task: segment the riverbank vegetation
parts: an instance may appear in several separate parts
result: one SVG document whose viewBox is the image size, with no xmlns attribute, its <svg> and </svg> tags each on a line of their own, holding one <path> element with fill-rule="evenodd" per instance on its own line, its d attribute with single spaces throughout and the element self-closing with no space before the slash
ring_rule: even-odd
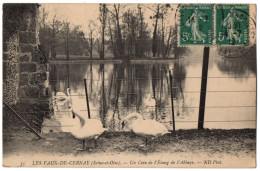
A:
<svg viewBox="0 0 260 171">
<path fill-rule="evenodd" d="M 62 19 L 58 16 L 56 14 L 50 18 L 49 11 L 43 5 L 40 9 L 40 28 L 39 33 L 40 43 L 43 45 L 46 56 L 53 60 L 58 59 L 65 59 L 69 60 L 72 56 L 85 59 L 105 59 L 110 58 L 128 60 L 130 59 L 157 58 L 165 59 L 170 58 L 178 58 L 187 52 L 186 48 L 177 46 L 177 27 L 174 23 L 174 14 L 177 10 L 169 4 L 100 4 L 95 6 L 98 10 L 98 15 L 96 16 L 97 20 L 88 20 L 88 17 L 83 16 L 88 24 L 88 28 L 84 28 L 80 25 L 76 25 L 67 20 Z"/>
</svg>

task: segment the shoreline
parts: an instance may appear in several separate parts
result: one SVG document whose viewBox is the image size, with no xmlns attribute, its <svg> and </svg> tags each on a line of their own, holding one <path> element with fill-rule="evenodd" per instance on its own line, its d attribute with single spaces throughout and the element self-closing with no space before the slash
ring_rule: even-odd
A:
<svg viewBox="0 0 260 171">
<path fill-rule="evenodd" d="M 236 157 L 240 156 L 255 155 L 256 145 L 256 129 L 231 129 L 233 130 L 207 129 L 200 130 L 194 129 L 188 130 L 178 130 L 173 134 L 167 134 L 161 137 L 149 141 L 148 146 L 143 146 L 145 141 L 142 137 L 136 135 L 130 132 L 104 132 L 97 140 L 98 145 L 96 149 L 92 140 L 87 141 L 89 149 L 83 152 L 85 154 L 100 154 L 105 152 L 110 153 L 120 153 L 148 154 L 163 153 L 167 154 L 172 153 L 194 153 L 203 152 L 204 154 L 209 156 L 227 154 Z M 3 136 L 3 155 L 20 154 L 28 152 L 28 150 L 43 154 L 64 155 L 77 154 L 76 148 L 82 148 L 82 141 L 75 138 L 69 133 L 62 132 L 41 134 L 44 139 L 39 139 L 32 133 L 20 128 L 20 131 L 4 133 Z"/>
<path fill-rule="evenodd" d="M 128 62 L 121 59 L 89 59 L 72 59 L 70 60 L 48 60 L 49 64 L 61 64 L 78 63 L 121 63 Z M 175 59 L 176 58 L 172 58 L 170 59 L 132 59 L 128 61 L 131 63 L 135 63 L 152 62 L 150 63 L 157 62 L 166 62 L 173 61 L 173 62 L 180 59 L 184 59 L 183 58 L 179 58 Z"/>
<path fill-rule="evenodd" d="M 183 130 L 178 130 L 173 134 L 167 134 L 161 137 L 148 141 L 148 146 L 144 146 L 145 139 L 130 132 L 105 132 L 97 138 L 97 147 L 95 149 L 94 140 L 87 140 L 87 150 L 83 151 L 76 151 L 82 147 L 82 140 L 77 139 L 69 133 L 64 132 L 41 134 L 44 139 L 40 139 L 34 134 L 27 129 L 25 125 L 14 116 L 6 118 L 8 112 L 4 112 L 3 133 L 3 154 L 5 161 L 3 161 L 5 166 L 20 166 L 21 162 L 25 162 L 26 157 L 28 167 L 48 167 L 47 165 L 32 165 L 32 161 L 39 160 L 45 160 L 50 161 L 51 159 L 59 161 L 70 160 L 95 160 L 97 161 L 108 160 L 103 157 L 108 156 L 109 160 L 113 159 L 116 161 L 124 161 L 126 164 L 119 165 L 122 167 L 126 166 L 133 167 L 155 167 L 160 165 L 129 165 L 129 157 L 125 157 L 131 155 L 132 160 L 137 163 L 139 160 L 148 161 L 158 159 L 171 162 L 185 159 L 197 163 L 193 165 L 185 164 L 181 165 L 177 164 L 169 165 L 163 167 L 238 167 L 237 163 L 243 162 L 242 167 L 254 167 L 256 154 L 256 129 L 233 129 L 229 130 L 213 129 L 205 129 L 201 130 L 193 129 Z M 202 161 L 209 160 L 215 161 L 216 159 L 221 160 L 223 164 L 219 165 L 205 165 Z M 65 167 L 79 167 L 79 165 L 68 165 Z M 82 167 L 93 167 L 93 165 L 82 165 Z M 98 165 L 96 167 L 104 166 L 111 167 L 111 165 Z M 230 163 L 231 157 L 234 164 Z M 54 165 L 60 168 L 61 165 Z M 50 164 L 49 167 L 55 166 Z"/>
</svg>

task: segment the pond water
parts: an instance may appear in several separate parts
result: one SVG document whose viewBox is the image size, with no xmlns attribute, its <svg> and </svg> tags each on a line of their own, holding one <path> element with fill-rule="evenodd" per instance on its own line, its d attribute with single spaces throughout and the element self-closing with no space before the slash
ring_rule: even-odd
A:
<svg viewBox="0 0 260 171">
<path fill-rule="evenodd" d="M 68 87 L 71 89 L 72 101 L 77 104 L 82 112 L 87 115 L 87 109 L 84 84 L 83 79 L 87 79 L 87 85 L 89 100 L 91 118 L 99 118 L 105 127 L 113 131 L 121 130 L 121 120 L 128 114 L 132 112 L 137 112 L 143 115 L 144 119 L 153 119 L 164 124 L 170 131 L 172 127 L 171 98 L 168 70 L 171 70 L 173 77 L 173 84 L 174 108 L 176 124 L 176 129 L 196 129 L 198 125 L 198 119 L 201 79 L 203 48 L 190 49 L 185 57 L 172 61 L 160 61 L 154 62 L 150 61 L 135 61 L 128 64 L 108 62 L 103 63 L 99 62 L 92 62 L 61 64 L 50 64 L 50 86 L 53 96 L 58 92 L 65 92 Z M 206 102 L 204 128 L 230 129 L 251 128 L 256 128 L 256 60 L 255 53 L 251 53 L 247 56 L 242 58 L 225 58 L 218 55 L 216 49 L 210 48 L 210 54 Z"/>
</svg>

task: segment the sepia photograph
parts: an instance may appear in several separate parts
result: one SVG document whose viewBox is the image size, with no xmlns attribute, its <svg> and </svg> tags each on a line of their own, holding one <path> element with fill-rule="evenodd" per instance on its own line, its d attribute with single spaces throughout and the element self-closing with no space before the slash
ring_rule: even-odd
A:
<svg viewBox="0 0 260 171">
<path fill-rule="evenodd" d="M 256 116 L 257 112 L 256 51 L 256 4 L 251 4 L 155 3 L 100 3 L 2 3 L 2 10 L 2 154 L 2 167 L 27 167 L 140 168 L 256 168 Z"/>
</svg>

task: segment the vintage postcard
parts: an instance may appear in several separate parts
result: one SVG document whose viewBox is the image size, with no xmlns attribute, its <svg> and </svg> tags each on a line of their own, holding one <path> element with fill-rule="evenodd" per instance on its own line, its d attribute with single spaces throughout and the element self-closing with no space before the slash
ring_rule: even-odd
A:
<svg viewBox="0 0 260 171">
<path fill-rule="evenodd" d="M 68 4 L 64 3 L 55 4 L 43 3 L 28 4 L 22 3 L 2 3 L 3 33 L 2 63 L 3 71 L 2 115 L 3 119 L 3 157 L 2 162 L 4 167 L 103 167 L 123 168 L 127 167 L 152 168 L 256 168 L 256 18 L 256 4 L 175 4 L 159 3 L 155 4 L 135 3 L 130 4 L 122 3 L 109 4 L 103 3 Z"/>
</svg>

